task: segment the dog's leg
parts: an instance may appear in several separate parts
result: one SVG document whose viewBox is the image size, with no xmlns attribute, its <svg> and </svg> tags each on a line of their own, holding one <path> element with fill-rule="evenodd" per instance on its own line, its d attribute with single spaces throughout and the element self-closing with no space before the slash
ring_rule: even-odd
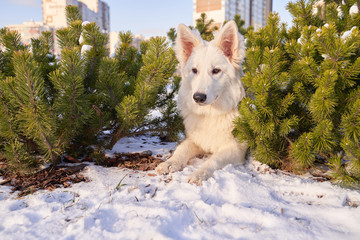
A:
<svg viewBox="0 0 360 240">
<path fill-rule="evenodd" d="M 236 143 L 228 145 L 217 152 L 213 153 L 210 158 L 201 165 L 200 168 L 190 175 L 188 179 L 188 182 L 193 184 L 200 185 L 202 184 L 202 181 L 206 180 L 213 175 L 214 171 L 222 168 L 229 164 L 243 164 L 245 160 L 245 156 L 248 146 L 245 142 L 240 144 Z"/>
<path fill-rule="evenodd" d="M 175 172 L 180 170 L 184 168 L 189 160 L 199 154 L 203 153 L 203 151 L 194 143 L 190 140 L 189 139 L 185 139 L 176 149 L 174 152 L 173 156 L 167 160 L 167 161 L 160 164 L 157 166 L 156 171 L 160 174 L 166 174 L 170 172 Z"/>
</svg>

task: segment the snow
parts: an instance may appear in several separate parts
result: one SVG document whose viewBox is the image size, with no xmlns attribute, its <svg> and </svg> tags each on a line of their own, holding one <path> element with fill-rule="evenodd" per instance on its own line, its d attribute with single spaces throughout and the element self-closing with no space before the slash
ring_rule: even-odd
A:
<svg viewBox="0 0 360 240">
<path fill-rule="evenodd" d="M 82 24 L 82 26 L 86 26 L 87 25 L 91 23 L 88 21 L 83 21 Z"/>
<path fill-rule="evenodd" d="M 312 11 L 312 15 L 317 15 L 318 11 L 318 7 L 314 6 L 313 5 Z"/>
<path fill-rule="evenodd" d="M 329 55 L 327 54 L 321 54 L 321 55 L 324 59 L 328 59 L 329 57 Z"/>
<path fill-rule="evenodd" d="M 356 2 L 351 8 L 350 7 L 349 14 L 352 16 L 354 16 L 359 13 L 358 6 Z"/>
<path fill-rule="evenodd" d="M 173 142 L 161 142 L 157 137 L 147 136 L 139 136 L 137 137 L 123 138 L 118 141 L 114 146 L 113 149 L 106 152 L 106 155 L 110 156 L 115 153 L 129 152 L 133 153 L 134 152 L 139 152 L 147 150 L 151 150 L 154 156 L 155 155 L 165 155 L 169 154 L 170 150 L 176 149 L 175 148 L 177 143 Z M 159 114 L 159 112 L 154 111 L 153 115 Z"/>
<path fill-rule="evenodd" d="M 92 46 L 90 45 L 83 45 L 81 49 L 81 55 L 84 55 L 86 52 L 91 50 Z"/>
<path fill-rule="evenodd" d="M 340 6 L 337 7 L 338 17 L 341 18 L 343 17 L 343 12 Z"/>
<path fill-rule="evenodd" d="M 353 28 L 349 30 L 344 32 L 341 37 L 342 40 L 346 41 L 346 39 L 350 37 L 353 32 L 354 31 L 358 28 L 355 26 L 353 27 L 351 27 Z"/>
<path fill-rule="evenodd" d="M 79 44 L 83 44 L 84 43 L 84 39 L 83 34 L 82 32 L 79 39 Z M 82 23 L 82 27 L 86 26 L 87 25 L 91 23 L 89 21 L 85 21 L 83 22 Z M 83 54 L 83 47 L 81 51 Z M 90 48 L 86 50 L 84 51 L 90 50 Z"/>
<path fill-rule="evenodd" d="M 325 5 L 325 2 L 322 0 L 318 0 L 320 1 L 317 1 L 314 5 L 312 9 L 312 15 L 317 15 L 318 13 L 318 12 L 319 7 L 321 11 L 322 9 Z"/>
<path fill-rule="evenodd" d="M 204 159 L 195 159 L 183 171 L 175 173 L 170 176 L 153 176 L 155 172 L 137 172 L 132 170 L 116 168 L 105 168 L 90 164 L 83 173 L 92 181 L 75 184 L 70 188 L 60 188 L 53 191 L 40 191 L 18 199 L 16 193 L 12 194 L 10 187 L 0 186 L 0 239 L 342 239 L 360 239 L 360 207 L 350 207 L 348 202 L 360 204 L 360 191 L 343 189 L 328 182 L 316 182 L 308 176 L 296 176 L 272 170 L 256 161 L 250 160 L 243 166 L 228 166 L 215 172 L 214 176 L 200 186 L 191 185 L 186 182 L 187 178 L 201 163 Z M 176 143 L 162 143 L 155 137 L 142 136 L 121 139 L 107 155 L 116 152 L 129 152 L 150 150 L 155 154 L 169 155 L 169 151 L 175 148 Z M 116 187 L 122 178 L 121 186 L 117 191 Z"/>
<path fill-rule="evenodd" d="M 79 40 L 79 44 L 83 44 L 84 43 L 84 39 L 82 34 L 81 33 Z"/>
</svg>

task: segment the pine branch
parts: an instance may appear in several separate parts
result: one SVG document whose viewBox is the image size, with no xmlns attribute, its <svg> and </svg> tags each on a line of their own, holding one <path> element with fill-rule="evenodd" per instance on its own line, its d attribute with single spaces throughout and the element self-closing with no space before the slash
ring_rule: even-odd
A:
<svg viewBox="0 0 360 240">
<path fill-rule="evenodd" d="M 292 43 L 290 46 L 290 47 L 292 51 L 295 55 L 298 60 L 300 61 L 304 60 L 303 59 L 300 55 L 295 49 Z M 322 77 L 309 65 L 307 65 L 308 67 L 313 73 L 317 78 L 318 78 Z"/>
<path fill-rule="evenodd" d="M 44 99 L 43 84 L 43 80 L 38 69 L 35 66 L 34 61 L 29 52 L 16 52 L 13 59 L 15 68 L 16 82 L 15 89 L 14 89 L 24 104 L 21 107 L 21 111 L 18 117 L 24 130 L 25 135 L 36 140 L 39 145 L 46 150 L 46 156 L 53 162 L 55 162 L 57 158 L 57 150 L 53 147 L 52 132 L 55 127 L 52 117 L 47 111 L 45 104 L 41 101 Z"/>
</svg>

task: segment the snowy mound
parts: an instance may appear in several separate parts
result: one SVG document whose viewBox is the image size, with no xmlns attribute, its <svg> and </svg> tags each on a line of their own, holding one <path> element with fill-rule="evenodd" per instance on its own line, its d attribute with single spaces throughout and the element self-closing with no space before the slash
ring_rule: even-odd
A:
<svg viewBox="0 0 360 240">
<path fill-rule="evenodd" d="M 16 194 L 10 194 L 10 187 L 0 186 L 0 239 L 342 239 L 359 239 L 360 229 L 360 191 L 342 189 L 327 182 L 320 183 L 305 177 L 294 176 L 270 170 L 256 161 L 250 161 L 244 166 L 228 166 L 221 170 L 216 171 L 214 176 L 200 186 L 191 185 L 186 182 L 187 178 L 203 160 L 195 158 L 194 165 L 186 167 L 183 171 L 167 176 L 156 176 L 154 172 L 139 172 L 127 169 L 107 168 L 91 165 L 82 173 L 92 181 L 88 183 L 83 182 L 66 189 L 59 188 L 53 191 L 40 191 L 20 199 L 16 199 Z M 176 147 L 174 143 L 162 144 L 155 138 L 141 137 L 123 139 L 108 153 L 152 150 L 154 154 L 167 154 Z"/>
</svg>

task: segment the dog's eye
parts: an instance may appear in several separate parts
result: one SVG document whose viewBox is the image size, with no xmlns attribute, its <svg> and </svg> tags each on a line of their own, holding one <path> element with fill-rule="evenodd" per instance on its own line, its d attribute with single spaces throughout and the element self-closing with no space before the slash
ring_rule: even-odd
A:
<svg viewBox="0 0 360 240">
<path fill-rule="evenodd" d="M 197 68 L 192 68 L 192 72 L 195 74 L 197 74 L 198 71 Z"/>
<path fill-rule="evenodd" d="M 212 70 L 212 74 L 217 74 L 222 70 L 218 68 L 215 68 Z"/>
</svg>

